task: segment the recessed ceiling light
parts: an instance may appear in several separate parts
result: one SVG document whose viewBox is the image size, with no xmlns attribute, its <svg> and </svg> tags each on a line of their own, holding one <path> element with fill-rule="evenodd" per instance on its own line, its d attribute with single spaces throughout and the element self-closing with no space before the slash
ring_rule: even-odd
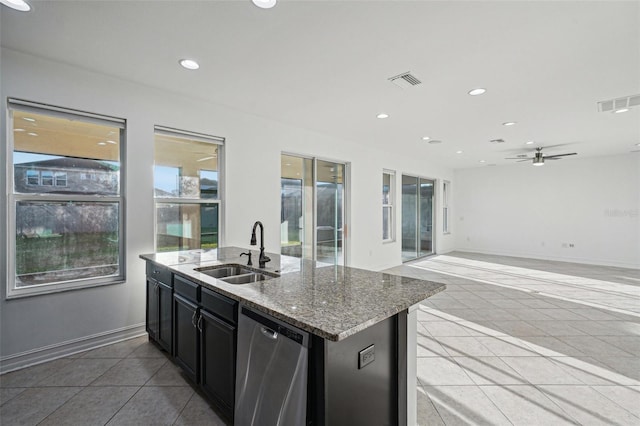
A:
<svg viewBox="0 0 640 426">
<path fill-rule="evenodd" d="M 26 130 L 22 128 L 17 128 L 13 130 L 15 131 L 13 132 L 23 132 Z"/>
<path fill-rule="evenodd" d="M 613 112 L 617 114 L 620 113 L 628 112 L 630 110 L 627 108 L 623 108 L 621 109 L 616 110 Z"/>
<path fill-rule="evenodd" d="M 30 122 L 35 122 L 36 120 L 34 118 L 28 117 L 23 117 L 24 120 Z"/>
<path fill-rule="evenodd" d="M 34 132 L 29 132 L 28 135 L 33 136 L 38 136 L 38 134 Z"/>
<path fill-rule="evenodd" d="M 385 113 L 381 113 L 376 116 L 376 117 L 380 119 L 385 119 L 389 117 L 389 115 Z"/>
<path fill-rule="evenodd" d="M 505 122 L 501 124 L 504 126 L 512 126 L 516 124 L 516 122 Z"/>
<path fill-rule="evenodd" d="M 291 166 L 291 163 L 286 163 L 285 166 Z"/>
<path fill-rule="evenodd" d="M 6 6 L 15 10 L 22 11 L 30 11 L 31 9 L 30 5 L 23 0 L 0 0 L 0 3 L 6 5 Z"/>
<path fill-rule="evenodd" d="M 634 145 L 639 146 L 640 146 L 640 143 L 637 143 Z"/>
<path fill-rule="evenodd" d="M 479 160 L 480 163 L 484 163 L 487 161 L 483 160 Z"/>
<path fill-rule="evenodd" d="M 185 68 L 186 69 L 192 70 L 196 70 L 200 67 L 198 63 L 194 60 L 190 59 L 181 59 L 179 62 L 181 66 Z"/>
<path fill-rule="evenodd" d="M 457 152 L 456 150 L 456 154 L 461 154 L 464 152 L 462 150 L 458 150 Z"/>
<path fill-rule="evenodd" d="M 104 146 L 108 145 L 107 144 L 106 142 L 98 142 L 97 145 Z"/>
<path fill-rule="evenodd" d="M 199 162 L 209 160 L 216 158 L 216 156 L 209 156 L 201 158 L 195 161 Z"/>
<path fill-rule="evenodd" d="M 106 140 L 107 143 L 112 144 L 117 144 L 117 142 L 112 140 Z"/>
<path fill-rule="evenodd" d="M 427 141 L 431 139 L 429 136 L 424 136 L 423 135 L 422 140 Z"/>
<path fill-rule="evenodd" d="M 253 4 L 258 7 L 263 9 L 267 9 L 271 8 L 275 6 L 277 2 L 277 0 L 252 0 Z"/>
<path fill-rule="evenodd" d="M 527 145 L 535 144 L 534 143 L 534 141 L 528 141 L 524 143 Z"/>
<path fill-rule="evenodd" d="M 486 91 L 486 89 L 482 88 L 476 88 L 469 91 L 468 94 L 472 96 L 476 96 L 484 94 Z"/>
</svg>

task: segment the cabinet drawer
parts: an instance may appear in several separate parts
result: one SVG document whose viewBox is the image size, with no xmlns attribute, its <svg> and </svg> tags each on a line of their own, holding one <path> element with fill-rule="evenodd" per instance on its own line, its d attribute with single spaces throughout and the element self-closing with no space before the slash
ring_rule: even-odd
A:
<svg viewBox="0 0 640 426">
<path fill-rule="evenodd" d="M 202 288 L 201 293 L 201 306 L 208 311 L 233 324 L 237 324 L 237 308 L 238 302 L 234 300 L 210 290 L 206 288 Z"/>
<path fill-rule="evenodd" d="M 174 275 L 174 292 L 194 302 L 200 302 L 200 287 L 199 285 L 184 278 L 178 275 Z"/>
<path fill-rule="evenodd" d="M 172 274 L 170 270 L 164 267 L 158 265 L 151 262 L 147 261 L 146 268 L 146 272 L 147 276 L 154 279 L 167 285 L 172 286 Z"/>
</svg>

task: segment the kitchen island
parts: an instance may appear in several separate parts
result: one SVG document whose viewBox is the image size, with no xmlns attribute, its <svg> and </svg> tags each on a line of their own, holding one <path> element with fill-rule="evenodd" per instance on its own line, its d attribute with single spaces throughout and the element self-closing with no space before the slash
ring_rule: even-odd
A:
<svg viewBox="0 0 640 426">
<path fill-rule="evenodd" d="M 230 369 L 235 373 L 221 382 L 235 383 L 236 355 L 238 311 L 243 310 L 266 314 L 278 322 L 309 333 L 306 381 L 306 421 L 307 425 L 340 424 L 415 424 L 416 410 L 416 307 L 419 302 L 445 289 L 444 284 L 348 267 L 329 265 L 268 253 L 271 260 L 264 269 L 250 268 L 273 276 L 269 279 L 241 285 L 229 283 L 208 275 L 209 270 L 223 264 L 246 265 L 246 258 L 239 255 L 247 249 L 227 247 L 211 250 L 198 250 L 140 255 L 147 263 L 147 321 L 150 338 L 173 355 L 177 363 L 187 371 L 193 380 L 202 384 L 216 380 L 219 376 L 205 377 L 206 372 L 215 370 L 216 366 L 206 367 L 206 347 L 212 353 L 216 345 L 204 341 L 208 312 L 205 304 L 208 299 L 214 302 L 210 306 L 222 306 L 221 314 L 215 315 L 226 334 L 217 333 L 216 340 L 225 339 L 224 352 L 233 356 L 232 368 L 218 368 L 221 374 Z M 214 394 L 213 401 L 233 420 L 234 388 Z M 183 354 L 185 341 L 188 347 L 196 345 L 195 358 L 189 362 Z M 185 332 L 192 325 L 194 336 L 184 339 Z M 164 284 L 164 294 L 157 289 Z M 161 294 L 160 299 L 154 299 L 154 294 Z"/>
</svg>

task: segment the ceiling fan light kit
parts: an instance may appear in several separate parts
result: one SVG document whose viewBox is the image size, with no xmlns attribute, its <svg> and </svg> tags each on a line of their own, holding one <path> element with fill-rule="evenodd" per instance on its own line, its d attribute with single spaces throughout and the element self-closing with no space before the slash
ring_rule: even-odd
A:
<svg viewBox="0 0 640 426">
<path fill-rule="evenodd" d="M 577 155 L 577 153 L 572 153 L 549 155 L 544 155 L 542 151 L 543 147 L 537 147 L 533 157 L 529 157 L 525 154 L 520 154 L 515 157 L 506 158 L 506 159 L 517 160 L 520 162 L 532 160 L 532 164 L 535 166 L 542 166 L 545 164 L 545 160 L 558 160 L 562 157 L 568 156 Z"/>
</svg>

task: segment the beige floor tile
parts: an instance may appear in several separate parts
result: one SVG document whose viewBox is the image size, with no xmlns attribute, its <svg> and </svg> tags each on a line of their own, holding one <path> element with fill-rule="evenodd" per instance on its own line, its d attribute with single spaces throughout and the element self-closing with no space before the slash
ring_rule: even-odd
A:
<svg viewBox="0 0 640 426">
<path fill-rule="evenodd" d="M 425 386 L 424 389 L 435 407 L 438 413 L 446 425 L 510 425 L 509 421 L 501 412 L 486 396 L 478 386 Z"/>
<path fill-rule="evenodd" d="M 478 341 L 492 352 L 495 356 L 535 356 L 537 355 L 523 340 L 509 336 L 499 336 L 497 337 L 477 337 Z"/>
<path fill-rule="evenodd" d="M 153 375 L 145 385 L 146 386 L 190 386 L 190 383 L 183 373 L 181 368 L 171 362 L 167 362 Z"/>
<path fill-rule="evenodd" d="M 611 401 L 621 406 L 634 415 L 640 418 L 640 386 L 592 386 L 592 388 L 609 399 Z"/>
<path fill-rule="evenodd" d="M 465 357 L 470 356 L 493 356 L 493 353 L 479 342 L 475 337 L 455 336 L 442 336 L 436 338 L 438 342 L 447 352 L 451 356 L 461 356 Z"/>
<path fill-rule="evenodd" d="M 39 382 L 70 363 L 71 359 L 58 359 L 53 361 L 26 368 L 12 372 L 0 375 L 0 387 L 30 387 L 34 386 Z"/>
<path fill-rule="evenodd" d="M 475 384 L 480 385 L 524 384 L 529 383 L 513 369 L 498 357 L 492 357 L 455 357 L 454 360 L 460 365 Z"/>
<path fill-rule="evenodd" d="M 629 425 L 640 424 L 640 419 L 618 405 L 603 396 L 595 390 L 587 386 L 541 386 L 539 389 L 573 418 L 583 425 Z"/>
<path fill-rule="evenodd" d="M 111 358 L 107 359 L 80 359 L 75 359 L 69 364 L 65 366 L 46 378 L 38 382 L 37 386 L 43 387 L 48 386 L 86 386 L 99 377 L 116 364 L 120 360 Z"/>
<path fill-rule="evenodd" d="M 505 386 L 482 386 L 480 387 L 487 396 L 500 410 L 509 420 L 514 425 L 521 425 L 525 426 L 534 425 L 575 425 L 575 422 L 564 410 L 554 403 L 535 387 L 530 385 L 509 385 Z"/>
<path fill-rule="evenodd" d="M 123 425 L 171 425 L 175 422 L 194 392 L 190 387 L 142 387 L 107 424 L 108 426 Z"/>
<path fill-rule="evenodd" d="M 591 357 L 550 357 L 548 359 L 573 376 L 580 380 L 582 383 L 590 385 L 640 385 L 640 381 L 626 376 L 618 372 L 609 366 Z"/>
<path fill-rule="evenodd" d="M 424 386 L 433 385 L 473 385 L 474 383 L 461 367 L 451 358 L 424 357 L 417 360 L 417 376 L 419 383 Z"/>
<path fill-rule="evenodd" d="M 161 358 L 126 358 L 121 360 L 115 365 L 92 383 L 91 386 L 143 386 L 168 360 Z"/>
<path fill-rule="evenodd" d="M 549 360 L 543 357 L 500 357 L 504 362 L 530 383 L 535 385 L 556 384 L 584 384 L 579 379 L 573 376 L 566 370 Z"/>
<path fill-rule="evenodd" d="M 418 386 L 417 391 L 417 420 L 418 426 L 446 426 L 439 414 L 423 387 Z"/>
<path fill-rule="evenodd" d="M 13 398 L 21 393 L 27 389 L 25 388 L 0 388 L 0 406 L 11 400 Z"/>
<path fill-rule="evenodd" d="M 53 388 L 30 388 L 21 393 L 0 407 L 0 419 L 3 425 L 36 425 L 77 393 L 83 389 L 80 387 L 57 387 Z"/>
<path fill-rule="evenodd" d="M 148 341 L 148 336 L 144 336 L 126 340 L 89 351 L 87 351 L 83 356 L 83 358 L 123 358 L 134 352 L 139 346 Z"/>
<path fill-rule="evenodd" d="M 85 426 L 106 424 L 127 402 L 140 388 L 138 387 L 86 387 L 70 399 L 63 405 L 47 417 L 39 426 L 72 426 L 81 425 Z"/>
<path fill-rule="evenodd" d="M 228 424 L 204 398 L 199 393 L 194 393 L 180 414 L 174 425 L 177 426 L 225 426 Z"/>
</svg>

